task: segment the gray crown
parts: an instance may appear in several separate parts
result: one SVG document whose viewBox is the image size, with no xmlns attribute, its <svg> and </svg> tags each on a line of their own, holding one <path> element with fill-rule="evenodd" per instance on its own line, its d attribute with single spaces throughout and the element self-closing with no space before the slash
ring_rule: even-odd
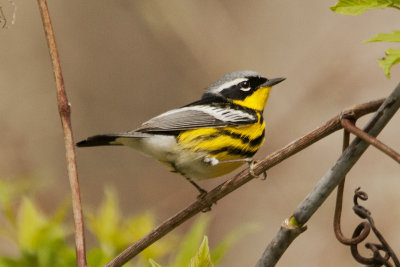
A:
<svg viewBox="0 0 400 267">
<path fill-rule="evenodd" d="M 226 83 L 234 80 L 240 78 L 245 78 L 250 76 L 257 77 L 262 77 L 262 75 L 254 71 L 248 70 L 245 70 L 241 71 L 237 71 L 227 74 L 217 81 L 211 85 L 207 88 L 205 93 L 209 93 L 214 94 L 212 93 L 217 93 L 219 87 L 220 89 L 220 86 Z"/>
</svg>

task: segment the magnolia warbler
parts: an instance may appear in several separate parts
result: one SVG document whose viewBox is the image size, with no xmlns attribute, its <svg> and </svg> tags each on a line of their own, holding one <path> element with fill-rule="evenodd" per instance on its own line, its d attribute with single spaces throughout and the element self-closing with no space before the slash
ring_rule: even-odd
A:
<svg viewBox="0 0 400 267">
<path fill-rule="evenodd" d="M 252 157 L 263 144 L 265 135 L 265 123 L 263 117 L 263 111 L 269 96 L 271 87 L 285 80 L 285 78 L 268 79 L 253 71 L 238 71 L 226 75 L 207 88 L 201 99 L 185 106 L 165 112 L 143 123 L 139 128 L 128 132 L 112 134 L 95 135 L 77 143 L 77 147 L 85 147 L 111 145 L 125 145 L 136 149 L 148 155 L 169 166 L 170 170 L 181 174 L 199 190 L 201 194 L 207 192 L 196 184 L 195 181 L 221 176 L 230 172 L 247 162 L 252 162 Z"/>
</svg>

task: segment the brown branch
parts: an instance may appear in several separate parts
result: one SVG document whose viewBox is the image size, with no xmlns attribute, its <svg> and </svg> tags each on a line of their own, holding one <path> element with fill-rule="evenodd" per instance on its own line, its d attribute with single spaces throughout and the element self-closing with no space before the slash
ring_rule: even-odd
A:
<svg viewBox="0 0 400 267">
<path fill-rule="evenodd" d="M 354 125 L 351 121 L 345 118 L 343 118 L 341 122 L 343 128 L 357 136 L 375 147 L 399 163 L 400 163 L 400 154 L 398 153 L 390 147 L 386 145 L 380 141 L 376 138 L 368 134 Z"/>
<path fill-rule="evenodd" d="M 59 57 L 56 45 L 55 37 L 50 18 L 50 16 L 46 0 L 38 0 L 40 10 L 51 59 L 56 83 L 58 107 L 60 115 L 64 136 L 64 140 L 66 152 L 67 167 L 72 196 L 73 213 L 75 230 L 75 239 L 77 258 L 77 267 L 86 267 L 85 241 L 84 234 L 84 226 L 81 202 L 79 184 L 76 163 L 75 151 L 73 138 L 70 119 L 70 112 L 71 112 L 64 86 L 60 63 Z"/>
<path fill-rule="evenodd" d="M 248 169 L 241 172 L 230 179 L 219 185 L 209 192 L 201 199 L 194 202 L 184 209 L 165 221 L 147 235 L 135 243 L 131 245 L 106 265 L 108 267 L 112 267 L 121 266 L 156 241 L 196 214 L 200 212 L 225 196 L 254 178 L 250 173 Z M 254 174 L 260 175 L 270 168 L 274 166 L 298 152 L 334 132 L 342 128 L 340 120 L 344 115 L 349 117 L 358 118 L 369 113 L 376 111 L 385 99 L 382 99 L 355 106 L 339 114 L 321 126 L 302 137 L 292 142 L 283 148 L 271 154 L 253 166 Z"/>
<path fill-rule="evenodd" d="M 338 184 L 343 180 L 345 176 L 355 164 L 370 144 L 357 137 L 352 142 L 345 150 L 333 166 L 319 181 L 314 188 L 298 206 L 291 217 L 291 225 L 303 228 L 305 224 L 323 203 Z M 364 131 L 375 137 L 379 134 L 400 107 L 400 83 L 388 97 L 387 97 L 374 115 L 369 121 Z M 273 239 L 275 251 L 270 249 L 271 245 L 268 246 L 260 258 L 256 266 L 263 267 L 275 266 L 275 264 L 296 237 L 296 234 L 285 238 L 277 239 Z M 273 254 L 275 261 L 273 262 L 265 260 L 270 258 L 269 254 Z M 281 236 L 281 228 L 276 235 L 276 237 Z M 340 117 L 346 117 L 347 113 Z M 352 117 L 356 120 L 358 117 Z"/>
</svg>

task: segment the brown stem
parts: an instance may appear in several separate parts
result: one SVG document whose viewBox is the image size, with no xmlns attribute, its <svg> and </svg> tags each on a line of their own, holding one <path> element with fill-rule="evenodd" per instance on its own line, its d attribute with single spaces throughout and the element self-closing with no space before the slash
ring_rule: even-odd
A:
<svg viewBox="0 0 400 267">
<path fill-rule="evenodd" d="M 250 174 L 248 169 L 241 172 L 230 179 L 219 185 L 205 195 L 200 199 L 194 202 L 184 209 L 165 221 L 147 235 L 135 243 L 131 245 L 106 265 L 108 267 L 121 266 L 156 241 L 196 214 L 200 212 L 228 194 L 254 178 L 254 176 Z M 334 132 L 342 128 L 340 121 L 343 115 L 358 118 L 369 113 L 376 111 L 385 99 L 382 99 L 355 106 L 339 114 L 321 126 L 304 136 L 292 142 L 283 148 L 271 154 L 253 166 L 253 171 L 256 175 L 260 175 L 270 168 L 274 166 L 298 152 Z"/>
<path fill-rule="evenodd" d="M 347 241 L 341 230 L 341 218 L 343 199 L 343 194 L 345 182 L 345 176 L 338 186 L 337 192 L 335 209 L 334 218 L 334 232 L 336 237 L 340 242 L 348 244 L 347 243 Z M 342 152 L 348 147 L 350 139 L 350 133 L 346 130 L 344 130 L 343 137 L 343 141 Z"/>
<path fill-rule="evenodd" d="M 376 138 L 368 134 L 354 125 L 351 121 L 345 118 L 343 118 L 341 122 L 342 126 L 348 131 L 352 133 L 377 148 L 399 163 L 400 163 L 400 154 L 398 153 L 390 147 L 386 145 L 380 141 Z"/>
<path fill-rule="evenodd" d="M 364 223 L 360 224 L 363 228 L 360 228 L 360 233 L 356 237 L 350 238 L 345 237 L 341 230 L 341 217 L 343 200 L 343 196 L 345 181 L 345 176 L 342 181 L 339 183 L 337 191 L 336 203 L 334 215 L 334 232 L 337 239 L 343 244 L 348 245 L 357 244 L 361 242 L 369 235 L 370 229 L 369 225 Z M 344 131 L 342 153 L 349 146 L 350 140 L 350 132 L 345 129 Z"/>
<path fill-rule="evenodd" d="M 75 239 L 77 258 L 77 267 L 86 267 L 85 241 L 83 216 L 81 202 L 79 185 L 73 137 L 70 119 L 70 112 L 71 112 L 64 85 L 63 80 L 59 57 L 56 45 L 55 37 L 50 18 L 50 16 L 46 0 L 38 0 L 40 10 L 51 59 L 56 83 L 58 107 L 60 115 L 64 136 L 64 140 L 66 151 L 67 168 L 72 195 L 73 214 L 75 230 Z"/>
</svg>

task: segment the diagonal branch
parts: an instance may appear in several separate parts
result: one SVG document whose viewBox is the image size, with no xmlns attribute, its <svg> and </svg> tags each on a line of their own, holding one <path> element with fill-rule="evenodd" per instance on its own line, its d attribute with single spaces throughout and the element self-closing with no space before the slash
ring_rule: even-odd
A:
<svg viewBox="0 0 400 267">
<path fill-rule="evenodd" d="M 357 137 L 343 153 L 332 168 L 325 174 L 312 191 L 300 204 L 295 210 L 290 220 L 291 226 L 298 229 L 302 229 L 304 224 L 308 221 L 321 204 L 323 203 L 338 184 L 343 180 L 346 175 L 369 146 L 369 143 Z M 365 132 L 374 137 L 376 137 L 385 126 L 400 107 L 400 83 L 383 103 L 364 129 Z M 290 244 L 298 235 L 285 235 L 289 238 L 276 238 L 282 235 L 282 232 L 286 232 L 288 228 L 281 227 L 273 241 L 268 246 L 255 266 L 259 267 L 274 266 L 279 259 Z M 346 117 L 345 113 L 342 117 Z"/>
<path fill-rule="evenodd" d="M 398 153 L 393 149 L 380 141 L 376 138 L 366 133 L 353 124 L 349 119 L 343 118 L 341 122 L 342 126 L 348 131 L 354 134 L 363 140 L 374 146 L 390 157 L 392 158 L 399 163 L 400 163 L 400 154 Z"/>
<path fill-rule="evenodd" d="M 213 189 L 200 200 L 194 202 L 184 209 L 165 221 L 147 235 L 135 243 L 131 245 L 106 265 L 108 267 L 121 266 L 159 239 L 196 214 L 200 212 L 228 194 L 240 187 L 255 177 L 250 174 L 248 168 Z M 357 105 L 339 114 L 321 126 L 302 137 L 294 141 L 283 148 L 271 154 L 253 166 L 254 174 L 259 175 L 274 166 L 298 152 L 334 132 L 342 128 L 340 121 L 343 114 L 350 117 L 358 118 L 369 113 L 376 111 L 383 102 L 383 99 Z"/>
<path fill-rule="evenodd" d="M 75 231 L 75 240 L 77 256 L 77 267 L 86 267 L 84 227 L 78 177 L 76 162 L 74 143 L 73 138 L 70 119 L 70 112 L 71 112 L 64 85 L 63 80 L 59 57 L 56 45 L 55 37 L 50 18 L 50 16 L 46 0 L 38 0 L 38 2 L 41 14 L 46 37 L 52 62 L 56 83 L 58 107 L 59 111 L 64 135 L 64 139 L 66 151 L 67 168 L 72 195 L 72 200 Z"/>
</svg>

